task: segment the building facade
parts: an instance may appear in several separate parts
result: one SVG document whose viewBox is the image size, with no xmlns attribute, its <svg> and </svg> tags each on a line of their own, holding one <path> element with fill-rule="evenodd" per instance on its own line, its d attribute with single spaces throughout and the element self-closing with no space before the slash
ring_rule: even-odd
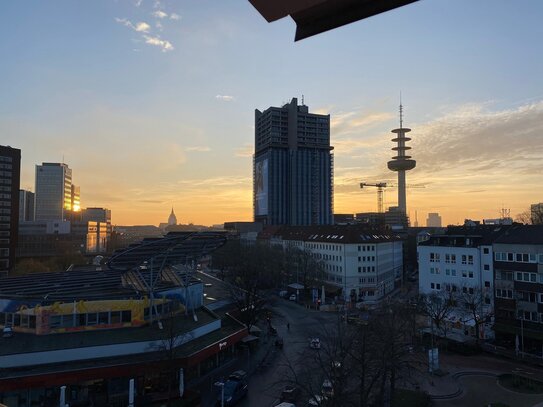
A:
<svg viewBox="0 0 543 407">
<path fill-rule="evenodd" d="M 19 199 L 21 150 L 4 146 L 0 146 L 0 275 L 5 275 L 13 266 L 15 262 L 15 257 L 18 239 Z"/>
<path fill-rule="evenodd" d="M 296 248 L 306 252 L 321 265 L 323 273 L 322 280 L 331 287 L 335 287 L 339 298 L 351 303 L 376 304 L 391 292 L 400 281 L 403 269 L 403 243 L 399 236 L 393 235 L 388 232 L 378 232 L 356 225 L 324 225 L 322 226 L 296 227 L 285 226 L 272 233 L 270 240 L 271 244 L 281 245 L 283 249 Z"/>
<path fill-rule="evenodd" d="M 483 322 L 474 320 L 469 304 L 478 305 L 478 315 L 487 315 L 491 317 L 494 313 L 493 242 L 503 234 L 507 232 L 508 226 L 487 226 L 481 225 L 470 227 L 449 227 L 445 233 L 431 235 L 418 245 L 419 283 L 419 294 L 441 294 L 446 293 L 456 300 L 457 306 L 446 322 L 451 329 L 457 328 L 461 332 L 466 332 L 473 336 L 479 331 L 480 339 L 487 339 L 493 337 L 491 320 Z M 480 325 L 477 330 L 475 324 Z"/>
<path fill-rule="evenodd" d="M 493 246 L 494 258 L 496 317 L 495 329 L 498 340 L 511 347 L 516 347 L 517 351 L 531 353 L 540 352 L 543 345 L 543 225 L 513 225 L 508 233 L 496 240 Z"/>
<path fill-rule="evenodd" d="M 429 227 L 442 227 L 442 219 L 439 213 L 428 213 L 428 217 L 426 222 L 426 226 Z"/>
<path fill-rule="evenodd" d="M 33 192 L 21 189 L 19 192 L 19 222 L 28 221 L 33 221 L 34 219 L 35 198 L 35 194 Z"/>
<path fill-rule="evenodd" d="M 297 99 L 293 98 L 291 102 L 281 107 L 271 107 L 262 112 L 255 109 L 255 150 L 253 168 L 253 190 L 254 220 L 265 225 L 298 225 L 333 224 L 333 156 L 330 144 L 330 116 L 311 113 L 305 104 L 299 105 Z"/>
<path fill-rule="evenodd" d="M 64 220 L 69 217 L 69 213 L 74 209 L 72 203 L 79 201 L 79 188 L 72 190 L 72 171 L 65 163 L 44 163 L 41 165 L 36 165 L 35 182 L 35 220 L 39 221 L 48 220 Z"/>
</svg>

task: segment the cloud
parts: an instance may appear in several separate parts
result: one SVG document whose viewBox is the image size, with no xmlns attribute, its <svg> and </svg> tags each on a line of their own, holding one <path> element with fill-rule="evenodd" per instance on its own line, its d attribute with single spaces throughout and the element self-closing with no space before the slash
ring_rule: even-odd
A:
<svg viewBox="0 0 543 407">
<path fill-rule="evenodd" d="M 224 101 L 226 102 L 230 102 L 235 100 L 234 96 L 224 95 L 217 95 L 214 97 L 218 100 Z"/>
<path fill-rule="evenodd" d="M 211 151 L 211 148 L 207 146 L 190 146 L 192 147 L 187 147 L 186 146 L 185 151 L 190 152 L 207 152 Z"/>
<path fill-rule="evenodd" d="M 149 24 L 145 22 L 139 22 L 135 24 L 134 24 L 129 20 L 125 18 L 115 18 L 115 21 L 119 23 L 132 29 L 137 32 L 148 33 L 150 29 L 151 28 Z"/>
<path fill-rule="evenodd" d="M 153 12 L 152 15 L 156 18 L 162 19 L 168 17 L 168 14 L 161 10 L 157 10 Z"/>
<path fill-rule="evenodd" d="M 142 35 L 145 40 L 145 43 L 151 45 L 156 46 L 161 48 L 163 52 L 173 51 L 174 47 L 169 41 L 161 39 L 159 36 Z"/>
<path fill-rule="evenodd" d="M 169 18 L 172 20 L 176 20 L 176 21 L 181 19 L 181 16 L 180 15 L 175 13 L 171 13 Z"/>
<path fill-rule="evenodd" d="M 419 167 L 428 173 L 456 170 L 482 172 L 505 170 L 509 173 L 527 171 L 541 171 L 541 161 L 543 157 L 543 101 L 506 110 L 490 111 L 485 104 L 472 104 L 461 106 L 455 110 L 431 122 L 414 127 L 412 139 L 413 155 L 419 162 Z"/>
</svg>

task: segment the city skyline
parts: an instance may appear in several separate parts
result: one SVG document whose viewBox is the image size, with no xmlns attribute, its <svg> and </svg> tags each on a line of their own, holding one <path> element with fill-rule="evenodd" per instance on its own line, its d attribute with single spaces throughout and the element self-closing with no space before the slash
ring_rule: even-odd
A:
<svg viewBox="0 0 543 407">
<path fill-rule="evenodd" d="M 0 68 L 1 86 L 4 96 L 0 102 L 0 129 L 3 144 L 21 149 L 21 188 L 34 190 L 33 165 L 43 162 L 66 162 L 78 175 L 83 207 L 102 206 L 112 209 L 114 224 L 156 224 L 165 221 L 173 203 L 181 223 L 213 224 L 252 218 L 252 190 L 253 112 L 303 95 L 313 112 L 331 114 L 331 143 L 334 147 L 335 213 L 350 213 L 376 211 L 376 191 L 359 191 L 358 182 L 395 181 L 395 174 L 385 168 L 390 155 L 390 129 L 398 126 L 399 91 L 403 92 L 406 127 L 412 128 L 410 145 L 418 167 L 410 172 L 408 184 L 424 184 L 426 188 L 407 190 L 409 214 L 439 211 L 445 224 L 462 223 L 464 218 L 496 218 L 501 207 L 510 208 L 512 217 L 542 200 L 543 116 L 543 86 L 539 79 L 543 58 L 536 51 L 542 29 L 537 20 L 543 6 L 535 1 L 518 4 L 420 2 L 293 44 L 294 24 L 287 20 L 269 24 L 246 2 L 230 4 L 154 2 L 148 1 L 101 1 L 86 4 L 64 2 L 29 5 L 15 3 L 2 5 L 1 53 L 10 56 Z M 385 190 L 385 206 L 396 206 L 396 189 Z"/>
</svg>

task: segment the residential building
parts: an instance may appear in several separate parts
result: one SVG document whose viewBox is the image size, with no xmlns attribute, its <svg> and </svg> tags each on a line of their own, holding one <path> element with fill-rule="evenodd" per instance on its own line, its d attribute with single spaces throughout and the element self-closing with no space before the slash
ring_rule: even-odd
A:
<svg viewBox="0 0 543 407">
<path fill-rule="evenodd" d="M 35 220 L 39 221 L 48 220 L 66 220 L 73 209 L 72 202 L 76 203 L 79 199 L 79 189 L 72 190 L 72 171 L 65 163 L 44 163 L 41 165 L 36 165 L 35 184 Z"/>
<path fill-rule="evenodd" d="M 455 328 L 462 332 L 467 332 L 475 336 L 475 325 L 479 321 L 474 321 L 471 315 L 471 310 L 467 309 L 466 298 L 470 296 L 477 296 L 481 297 L 479 314 L 492 316 L 494 307 L 493 294 L 494 285 L 493 264 L 493 242 L 505 233 L 510 226 L 492 226 L 479 225 L 475 226 L 449 227 L 444 233 L 429 235 L 426 240 L 418 243 L 419 285 L 419 293 L 424 294 L 447 292 L 456 297 L 458 306 L 447 322 L 451 329 Z M 487 338 L 492 336 L 491 324 L 487 323 L 479 331 L 480 338 Z"/>
<path fill-rule="evenodd" d="M 400 237 L 389 232 L 378 231 L 359 225 L 322 225 L 320 226 L 284 226 L 272 231 L 269 236 L 269 243 L 282 246 L 285 250 L 289 248 L 297 248 L 308 253 L 316 260 L 322 264 L 324 274 L 322 279 L 338 297 L 350 303 L 362 302 L 366 304 L 374 304 L 378 302 L 394 290 L 396 284 L 401 280 L 403 268 L 403 243 Z"/>
<path fill-rule="evenodd" d="M 543 225 L 522 225 L 514 224 L 508 231 L 495 241 L 493 246 L 494 260 L 496 310 L 495 325 L 497 340 L 517 350 L 532 353 L 541 351 L 543 343 Z"/>
<path fill-rule="evenodd" d="M 255 148 L 253 170 L 253 189 L 254 221 L 267 225 L 302 225 L 333 224 L 333 156 L 330 141 L 330 116 L 312 113 L 305 104 L 298 105 L 297 99 L 293 98 L 291 102 L 279 107 L 271 107 L 262 112 L 255 109 Z"/>
<path fill-rule="evenodd" d="M 7 146 L 0 146 L 0 276 L 8 273 L 15 263 L 15 254 L 18 242 L 19 199 L 21 150 Z"/>
<path fill-rule="evenodd" d="M 442 225 L 442 219 L 439 213 L 428 213 L 428 217 L 426 223 L 427 227 L 441 227 Z"/>
</svg>

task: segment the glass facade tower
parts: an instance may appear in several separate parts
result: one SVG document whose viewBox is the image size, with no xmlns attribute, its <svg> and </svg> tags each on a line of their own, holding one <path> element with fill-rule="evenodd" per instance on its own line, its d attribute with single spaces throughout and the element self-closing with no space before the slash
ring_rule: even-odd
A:
<svg viewBox="0 0 543 407">
<path fill-rule="evenodd" d="M 36 165 L 35 188 L 35 220 L 65 220 L 69 212 L 73 210 L 72 205 L 72 170 L 64 163 L 44 163 L 41 165 Z"/>
<path fill-rule="evenodd" d="M 303 104 L 298 106 L 298 99 L 294 98 L 282 107 L 271 107 L 262 112 L 255 109 L 255 150 L 253 166 L 253 190 L 254 220 L 269 225 L 308 225 L 333 223 L 333 156 L 330 144 L 330 116 L 310 113 L 308 107 Z"/>
</svg>

